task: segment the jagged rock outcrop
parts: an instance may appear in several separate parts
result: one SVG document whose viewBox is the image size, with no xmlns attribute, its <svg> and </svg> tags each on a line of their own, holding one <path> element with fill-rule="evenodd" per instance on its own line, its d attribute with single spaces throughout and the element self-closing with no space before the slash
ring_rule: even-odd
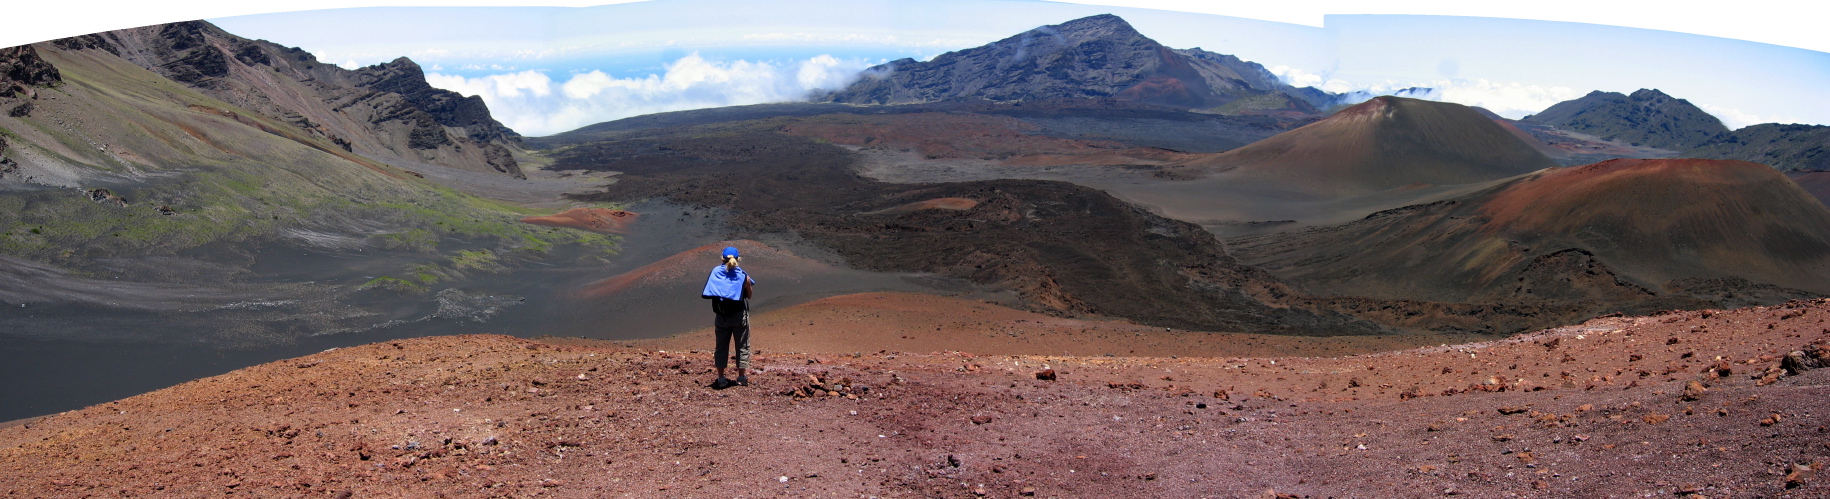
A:
<svg viewBox="0 0 1830 499">
<path fill-rule="evenodd" d="M 1535 115 L 1526 117 L 1520 121 L 1549 125 L 1606 139 L 1626 142 L 1636 146 L 1645 146 L 1676 150 L 1685 150 L 1706 144 L 1729 131 L 1718 119 L 1683 99 L 1677 99 L 1655 89 L 1641 89 L 1629 95 L 1612 92 L 1593 91 L 1581 98 L 1556 104 Z"/>
<path fill-rule="evenodd" d="M 15 118 L 29 115 L 34 107 L 30 100 L 37 97 L 37 88 L 61 82 L 62 76 L 54 66 L 40 57 L 34 47 L 28 45 L 0 49 L 0 104 L 9 116 Z M 8 144 L 4 137 L 0 137 L 0 179 L 16 176 L 19 170 L 18 164 L 6 155 Z"/>
<path fill-rule="evenodd" d="M 1684 157 L 1721 159 L 1734 159 L 1764 164 L 1783 171 L 1816 170 L 1830 170 L 1830 126 L 1768 123 L 1748 126 L 1723 135 L 1714 141 L 1683 153 Z"/>
<path fill-rule="evenodd" d="M 55 67 L 41 58 L 31 45 L 0 48 L 0 98 L 11 97 L 34 97 L 37 92 L 30 87 L 50 85 L 61 81 L 61 76 Z"/>
<path fill-rule="evenodd" d="M 906 58 L 871 68 L 859 82 L 815 100 L 860 104 L 901 104 L 956 100 L 1016 101 L 1071 98 L 1112 98 L 1188 108 L 1216 107 L 1245 97 L 1278 94 L 1289 88 L 1260 65 L 1199 49 L 1174 50 L 1142 35 L 1121 18 L 1107 14 L 1041 27 L 980 47 L 942 54 L 925 63 Z"/>
<path fill-rule="evenodd" d="M 295 126 L 349 151 L 394 163 L 429 163 L 524 177 L 511 151 L 520 146 L 520 136 L 492 118 L 483 100 L 429 86 L 420 67 L 404 57 L 388 63 L 350 70 L 321 62 L 304 50 L 232 35 L 204 21 L 190 21 L 107 32 L 53 41 L 51 45 L 62 50 L 104 50 L 221 100 Z"/>
</svg>

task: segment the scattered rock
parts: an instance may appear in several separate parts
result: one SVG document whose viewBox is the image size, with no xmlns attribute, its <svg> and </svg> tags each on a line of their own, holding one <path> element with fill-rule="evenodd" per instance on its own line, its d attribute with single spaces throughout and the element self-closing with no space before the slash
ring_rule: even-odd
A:
<svg viewBox="0 0 1830 499">
<path fill-rule="evenodd" d="M 971 422 L 976 425 L 982 425 L 987 424 L 993 421 L 993 417 L 989 415 L 976 415 L 970 418 Z"/>
<path fill-rule="evenodd" d="M 1528 412 L 1531 408 L 1527 406 L 1508 406 L 1499 408 L 1498 412 L 1503 415 L 1513 415 Z"/>
<path fill-rule="evenodd" d="M 803 384 L 784 390 L 778 393 L 799 399 L 821 397 L 842 397 L 853 400 L 870 392 L 869 387 L 860 385 L 854 382 L 848 377 L 833 378 L 810 374 L 803 379 Z"/>
<path fill-rule="evenodd" d="M 1687 401 L 1695 401 L 1700 399 L 1707 390 L 1700 382 L 1692 380 L 1687 383 L 1680 396 L 1680 400 Z"/>
<path fill-rule="evenodd" d="M 1814 463 L 1810 466 L 1795 463 L 1791 465 L 1789 472 L 1785 477 L 1785 486 L 1788 488 L 1796 488 L 1802 486 L 1814 477 L 1816 469 L 1823 465 L 1820 463 Z"/>
<path fill-rule="evenodd" d="M 1057 380 L 1057 374 L 1055 370 L 1051 369 L 1045 369 L 1040 371 L 1035 372 L 1034 375 L 1037 380 L 1052 381 Z"/>
<path fill-rule="evenodd" d="M 1756 386 L 1766 386 L 1771 385 L 1777 382 L 1785 375 L 1786 371 L 1781 365 L 1776 363 L 1769 366 L 1762 374 L 1757 376 Z"/>
<path fill-rule="evenodd" d="M 1788 353 L 1783 359 L 1781 363 L 1782 368 L 1790 375 L 1797 375 L 1806 371 L 1817 368 L 1822 367 L 1822 361 L 1817 357 L 1808 354 L 1802 350 Z"/>
</svg>

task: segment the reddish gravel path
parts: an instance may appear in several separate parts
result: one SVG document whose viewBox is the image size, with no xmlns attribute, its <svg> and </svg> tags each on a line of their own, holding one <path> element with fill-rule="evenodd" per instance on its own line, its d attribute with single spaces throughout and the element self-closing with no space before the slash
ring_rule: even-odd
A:
<svg viewBox="0 0 1830 499">
<path fill-rule="evenodd" d="M 1785 371 L 1782 356 L 1797 350 L 1810 365 L 1830 338 L 1830 300 L 1778 307 L 1604 319 L 1501 341 L 1335 358 L 1060 357 L 891 352 L 859 355 L 766 352 L 753 386 L 710 391 L 708 354 L 566 341 L 539 342 L 499 336 L 437 337 L 347 348 L 260 366 L 0 429 L 0 493 L 9 496 L 356 496 L 765 497 L 785 496 L 1102 497 L 1242 497 L 1274 492 L 1319 497 L 1472 496 L 1586 496 L 1825 497 L 1830 487 L 1812 471 L 1830 460 L 1830 369 Z M 1045 367 L 1057 373 L 1054 382 L 1036 379 Z"/>
</svg>

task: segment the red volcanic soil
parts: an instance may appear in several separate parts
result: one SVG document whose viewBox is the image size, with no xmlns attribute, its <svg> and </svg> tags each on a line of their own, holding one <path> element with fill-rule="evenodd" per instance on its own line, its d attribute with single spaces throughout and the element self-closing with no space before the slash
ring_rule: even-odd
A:
<svg viewBox="0 0 1830 499">
<path fill-rule="evenodd" d="M 1682 159 L 1619 159 L 1557 170 L 1513 184 L 1481 204 L 1480 212 L 1490 218 L 1481 230 L 1533 237 L 1587 233 L 1609 235 L 1609 248 L 1595 253 L 1616 258 L 1614 264 L 1667 276 L 1680 272 L 1679 268 L 1700 267 L 1756 280 L 1821 292 L 1830 291 L 1830 283 L 1799 281 L 1801 276 L 1822 275 L 1824 262 L 1830 258 L 1830 211 L 1779 172 L 1761 164 L 1734 160 Z"/>
<path fill-rule="evenodd" d="M 979 202 L 973 199 L 954 197 L 944 197 L 910 203 L 881 210 L 863 213 L 865 215 L 897 215 L 911 213 L 924 210 L 947 210 L 958 211 L 969 210 L 977 206 Z"/>
<path fill-rule="evenodd" d="M 814 137 L 845 145 L 917 151 L 928 159 L 970 159 L 1001 160 L 1010 165 L 1027 166 L 1082 164 L 1160 164 L 1191 159 L 1199 156 L 1159 148 L 1130 146 L 1115 142 L 1056 138 L 1033 134 L 1041 130 L 1038 126 L 1010 117 L 973 114 L 939 113 L 914 113 L 890 115 L 828 115 L 806 118 L 784 119 L 783 132 L 795 135 Z"/>
<path fill-rule="evenodd" d="M 856 326 L 757 324 L 753 386 L 710 390 L 710 354 L 567 340 L 530 341 L 502 336 L 431 337 L 346 348 L 248 368 L 135 397 L 0 427 L 0 494 L 19 496 L 115 495 L 705 497 L 755 496 L 1114 497 L 1241 497 L 1276 494 L 1317 497 L 1582 496 L 1825 497 L 1830 485 L 1819 473 L 1830 459 L 1830 369 L 1813 369 L 1830 359 L 1830 300 L 1771 307 L 1606 318 L 1496 341 L 1342 357 L 1110 357 L 968 354 L 874 343 L 882 335 L 858 335 L 857 354 L 793 353 L 782 341 L 801 334 L 834 338 Z M 886 320 L 931 319 L 931 327 L 1013 338 L 1046 334 L 1060 324 L 971 325 L 973 311 L 952 305 L 861 296 L 833 302 L 838 314 L 869 313 L 871 300 Z M 952 314 L 907 315 L 923 307 Z"/>
<path fill-rule="evenodd" d="M 1517 178 L 1462 197 L 1381 212 L 1346 224 L 1228 240 L 1230 252 L 1313 293 L 1536 307 L 1540 316 L 1555 317 L 1554 308 L 1581 314 L 1772 303 L 1830 292 L 1830 211 L 1776 170 L 1758 164 L 1729 160 L 1673 159 L 1618 159 L 1586 166 L 1550 169 Z"/>
<path fill-rule="evenodd" d="M 1339 356 L 1476 340 L 1479 335 L 1371 335 L 1312 337 L 1175 330 L 1120 320 L 1074 319 L 1018 310 L 978 300 L 913 293 L 861 293 L 830 297 L 753 316 L 752 323 L 759 342 L 778 350 L 821 353 L 849 353 L 881 350 L 904 351 L 962 351 L 994 355 L 1047 354 L 1074 356 L 1220 357 L 1225 356 Z M 705 328 L 671 337 L 619 343 L 663 350 L 701 349 L 712 343 L 712 329 Z"/>
<path fill-rule="evenodd" d="M 1830 205 L 1830 171 L 1790 171 L 1786 175 L 1807 192 L 1824 204 Z"/>
<path fill-rule="evenodd" d="M 1270 180 L 1286 189 L 1326 197 L 1342 197 L 1381 191 L 1412 184 L 1455 185 L 1495 180 L 1556 166 L 1548 157 L 1474 109 L 1461 105 L 1392 97 L 1379 97 L 1343 110 L 1323 120 L 1230 151 L 1186 162 L 1186 166 L 1200 171 L 1219 172 L 1226 176 Z"/>
<path fill-rule="evenodd" d="M 598 208 L 575 208 L 553 215 L 522 218 L 520 222 L 551 227 L 570 228 L 605 234 L 625 235 L 630 227 L 640 215 L 629 211 Z"/>
</svg>

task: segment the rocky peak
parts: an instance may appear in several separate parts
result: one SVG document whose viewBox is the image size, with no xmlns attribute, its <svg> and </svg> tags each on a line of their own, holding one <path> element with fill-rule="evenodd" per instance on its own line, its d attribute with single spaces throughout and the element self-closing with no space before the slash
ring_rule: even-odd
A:
<svg viewBox="0 0 1830 499">
<path fill-rule="evenodd" d="M 1118 16 L 1103 14 L 1033 29 L 983 46 L 945 53 L 925 63 L 906 58 L 866 70 L 866 77 L 847 88 L 814 100 L 864 104 L 898 104 L 956 100 L 1007 101 L 1111 98 L 1169 106 L 1195 108 L 1217 106 L 1245 97 L 1281 92 L 1285 87 L 1259 65 L 1196 49 L 1178 52 L 1144 36 Z"/>
<path fill-rule="evenodd" d="M 1657 89 L 1639 89 L 1628 96 L 1632 100 L 1646 106 L 1654 106 L 1663 104 L 1675 99 Z"/>
<path fill-rule="evenodd" d="M 1046 26 L 1034 29 L 1011 38 L 1027 38 L 1032 39 L 1044 36 L 1054 36 L 1074 44 L 1103 39 L 1109 40 L 1140 41 L 1155 44 L 1154 40 L 1146 38 L 1127 22 L 1118 16 L 1110 14 L 1101 14 L 1069 21 L 1058 25 Z"/>
<path fill-rule="evenodd" d="M 404 57 L 382 64 L 351 70 L 320 62 L 306 50 L 238 37 L 204 21 L 189 21 L 73 37 L 53 43 L 64 50 L 106 50 L 145 68 L 272 119 L 291 124 L 347 150 L 390 162 L 430 163 L 523 176 L 510 148 L 520 146 L 520 136 L 495 120 L 481 99 L 433 87 L 426 82 L 421 66 Z"/>
<path fill-rule="evenodd" d="M 1556 104 L 1535 115 L 1526 117 L 1522 121 L 1538 123 L 1636 145 L 1676 150 L 1690 149 L 1710 142 L 1729 131 L 1720 120 L 1683 99 L 1675 98 L 1656 89 L 1640 89 L 1629 95 L 1615 92 L 1593 91 L 1581 98 Z"/>
</svg>

